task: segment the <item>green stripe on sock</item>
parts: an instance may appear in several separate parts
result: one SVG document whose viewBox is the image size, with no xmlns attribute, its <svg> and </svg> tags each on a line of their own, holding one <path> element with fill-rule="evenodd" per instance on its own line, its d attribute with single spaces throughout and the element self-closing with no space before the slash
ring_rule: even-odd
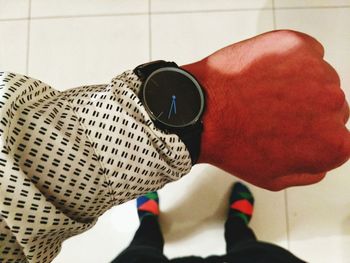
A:
<svg viewBox="0 0 350 263">
<path fill-rule="evenodd" d="M 240 212 L 235 212 L 231 215 L 238 217 L 239 217 L 244 220 L 244 221 L 247 225 L 249 222 L 248 217 L 244 214 Z"/>
<path fill-rule="evenodd" d="M 241 192 L 238 194 L 242 197 L 244 198 L 242 199 L 248 199 L 250 202 L 252 198 L 252 195 L 250 193 L 246 192 Z"/>
<path fill-rule="evenodd" d="M 158 198 L 158 194 L 155 192 L 151 192 L 145 195 L 145 196 L 150 199 L 154 200 Z"/>
</svg>

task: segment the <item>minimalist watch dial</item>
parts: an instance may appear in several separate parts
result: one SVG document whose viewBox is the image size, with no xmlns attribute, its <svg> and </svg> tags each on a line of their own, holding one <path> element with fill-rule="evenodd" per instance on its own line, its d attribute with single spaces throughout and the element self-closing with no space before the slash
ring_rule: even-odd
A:
<svg viewBox="0 0 350 263">
<path fill-rule="evenodd" d="M 191 124 L 197 121 L 203 111 L 204 105 L 204 96 L 201 88 L 197 81 L 188 73 L 178 68 L 167 67 L 154 71 L 147 79 L 143 88 L 143 97 L 146 108 L 150 113 L 152 118 L 162 123 L 172 127 L 183 127 Z"/>
</svg>

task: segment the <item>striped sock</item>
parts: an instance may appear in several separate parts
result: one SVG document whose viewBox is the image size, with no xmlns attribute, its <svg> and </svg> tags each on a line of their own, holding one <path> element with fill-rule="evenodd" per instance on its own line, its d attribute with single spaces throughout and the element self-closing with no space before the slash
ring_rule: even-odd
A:
<svg viewBox="0 0 350 263">
<path fill-rule="evenodd" d="M 138 197 L 136 201 L 137 201 L 137 210 L 140 221 L 146 216 L 158 216 L 159 214 L 159 200 L 157 192 L 150 192 L 145 195 Z"/>
<path fill-rule="evenodd" d="M 240 182 L 236 182 L 233 186 L 233 187 L 230 199 L 230 205 L 228 217 L 237 217 L 241 218 L 247 225 L 250 222 L 253 212 L 254 199 L 252 194 L 248 188 Z"/>
</svg>

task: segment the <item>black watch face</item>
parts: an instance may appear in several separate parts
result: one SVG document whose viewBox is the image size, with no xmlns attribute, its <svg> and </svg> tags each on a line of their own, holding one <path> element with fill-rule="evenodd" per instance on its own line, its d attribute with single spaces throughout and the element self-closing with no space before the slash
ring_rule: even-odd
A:
<svg viewBox="0 0 350 263">
<path fill-rule="evenodd" d="M 147 79 L 143 88 L 143 99 L 145 106 L 152 118 L 170 127 L 184 127 L 194 123 L 200 118 L 204 108 L 204 96 L 201 88 L 197 81 L 189 74 L 187 72 L 177 68 L 167 67 L 154 71 Z"/>
</svg>

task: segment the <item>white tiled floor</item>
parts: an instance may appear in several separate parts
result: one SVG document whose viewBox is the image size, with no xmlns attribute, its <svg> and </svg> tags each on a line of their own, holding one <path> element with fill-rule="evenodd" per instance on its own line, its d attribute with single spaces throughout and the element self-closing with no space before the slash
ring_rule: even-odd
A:
<svg viewBox="0 0 350 263">
<path fill-rule="evenodd" d="M 12 1 L 6 0 L 0 0 L 0 21 L 4 19 L 9 19 L 14 20 L 12 19 L 28 18 L 29 16 L 29 7 L 30 1 L 16 0 L 10 0 Z"/>
<path fill-rule="evenodd" d="M 174 60 L 181 64 L 193 62 L 208 55 L 221 48 L 233 43 L 273 29 L 272 10 L 249 10 L 239 11 L 207 12 L 154 14 L 151 20 L 152 50 L 152 59 L 162 59 Z"/>
<path fill-rule="evenodd" d="M 84 83 L 91 84 L 106 83 L 115 75 L 122 72 L 126 69 L 133 68 L 134 66 L 149 60 L 148 15 L 140 15 L 134 16 L 129 16 L 74 17 L 54 19 L 35 19 L 31 20 L 30 32 L 29 64 L 28 71 L 30 75 L 48 82 L 55 87 L 61 90 L 64 88 L 78 86 Z"/>
<path fill-rule="evenodd" d="M 125 14 L 148 13 L 149 8 L 148 7 L 149 5 L 148 0 L 103 0 L 103 3 L 99 0 L 76 0 L 72 1 L 50 0 L 31 0 L 31 17 L 50 17 L 73 16 L 83 16 L 108 15 Z"/>
<path fill-rule="evenodd" d="M 274 0 L 275 4 L 274 2 L 276 8 L 284 8 L 291 7 L 289 8 L 309 7 L 313 7 L 317 8 L 322 7 L 339 7 L 348 6 L 350 5 L 350 1 L 348 0 Z"/>
<path fill-rule="evenodd" d="M 207 10 L 208 11 L 222 10 L 243 9 L 249 9 L 272 8 L 272 0 L 248 0 L 250 1 L 242 0 L 218 0 L 214 1 L 210 0 L 193 1 L 183 0 L 175 0 L 177 1 L 169 0 L 151 0 L 151 12 L 186 12 L 193 11 L 195 12 Z"/>
<path fill-rule="evenodd" d="M 0 68 L 6 68 L 7 71 L 22 72 L 26 73 L 26 65 L 28 46 L 27 48 L 28 36 L 28 21 L 24 20 L 17 20 L 13 21 L 0 21 L 0 36 L 7 36 L 0 38 Z"/>
<path fill-rule="evenodd" d="M 51 84 L 61 90 L 83 84 L 104 83 L 120 72 L 152 59 L 174 60 L 181 64 L 197 60 L 226 45 L 275 28 L 288 28 L 303 31 L 314 36 L 324 44 L 326 49 L 326 58 L 339 72 L 346 95 L 350 100 L 350 0 L 301 1 L 297 0 L 254 0 L 250 1 L 230 0 L 176 0 L 81 0 L 77 1 L 59 0 L 0 0 L 0 69 L 28 74 Z M 256 200 L 256 210 L 251 225 L 261 240 L 277 243 L 310 262 L 350 262 L 350 175 L 350 162 L 332 172 L 323 182 L 313 186 L 294 188 L 275 193 L 252 187 Z M 162 216 L 161 221 L 166 241 L 165 253 L 170 257 L 192 254 L 205 255 L 224 252 L 223 226 L 226 210 L 226 202 L 231 184 L 235 178 L 211 166 L 201 164 L 182 180 L 168 185 L 160 191 Z M 108 262 L 128 244 L 138 224 L 134 203 L 132 201 L 109 210 L 90 231 L 70 239 L 64 243 L 62 251 L 54 263 L 76 262 L 99 263 Z"/>
</svg>

